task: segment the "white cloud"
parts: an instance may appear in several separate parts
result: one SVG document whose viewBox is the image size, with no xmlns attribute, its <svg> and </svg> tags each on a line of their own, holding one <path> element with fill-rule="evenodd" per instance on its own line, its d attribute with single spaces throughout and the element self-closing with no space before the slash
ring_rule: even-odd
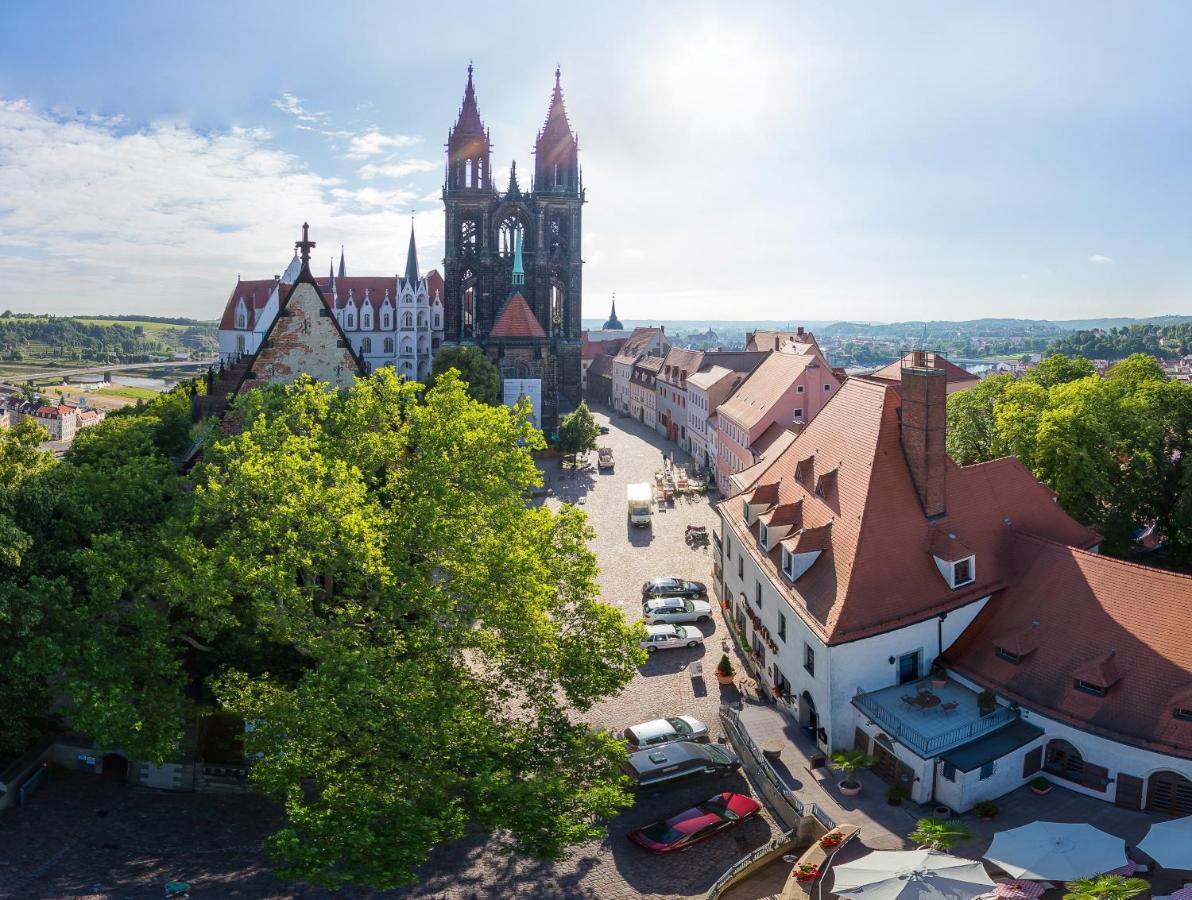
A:
<svg viewBox="0 0 1192 900">
<path fill-rule="evenodd" d="M 409 208 L 419 205 L 419 244 L 427 261 L 441 256 L 441 212 L 418 200 L 425 189 L 388 191 L 355 186 L 311 170 L 301 158 L 276 146 L 267 130 L 252 127 L 199 132 L 182 123 L 154 124 L 134 130 L 110 122 L 43 112 L 23 100 L 0 101 L 0 278 L 7 286 L 5 303 L 13 309 L 53 312 L 134 312 L 214 318 L 219 314 L 237 274 L 264 279 L 278 273 L 289 259 L 302 222 L 309 221 L 320 252 L 345 244 L 355 273 L 392 273 L 402 267 Z M 32 266 L 39 277 L 28 278 Z"/>
<path fill-rule="evenodd" d="M 1114 260 L 1110 257 L 1104 255 L 1096 254 L 1088 257 L 1088 262 L 1097 265 L 1109 265 L 1114 263 Z"/>
<path fill-rule="evenodd" d="M 299 122 L 312 123 L 318 122 L 326 117 L 326 113 L 309 110 L 302 105 L 302 99 L 290 93 L 284 93 L 279 97 L 272 101 L 272 105 L 279 110 L 295 117 Z"/>
<path fill-rule="evenodd" d="M 419 142 L 421 138 L 405 135 L 387 135 L 375 129 L 352 135 L 346 155 L 349 159 L 363 159 L 384 154 L 389 151 L 404 148 Z"/>
<path fill-rule="evenodd" d="M 358 168 L 358 173 L 361 178 L 367 180 L 373 180 L 377 178 L 403 178 L 413 174 L 437 170 L 441 164 L 437 162 L 426 160 L 411 159 L 409 160 L 397 160 L 377 164 L 368 163 Z"/>
</svg>

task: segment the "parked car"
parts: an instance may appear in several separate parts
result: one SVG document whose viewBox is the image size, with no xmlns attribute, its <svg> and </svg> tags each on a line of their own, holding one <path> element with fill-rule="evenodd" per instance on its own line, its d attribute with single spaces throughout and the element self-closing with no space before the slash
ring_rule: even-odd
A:
<svg viewBox="0 0 1192 900">
<path fill-rule="evenodd" d="M 723 792 L 666 820 L 653 823 L 629 833 L 629 839 L 649 851 L 660 854 L 684 850 L 696 843 L 737 826 L 756 815 L 760 809 L 760 804 L 748 796 L 731 792 Z"/>
<path fill-rule="evenodd" d="M 706 622 L 711 620 L 712 606 L 707 600 L 681 597 L 671 597 L 646 600 L 643 605 L 643 614 L 647 624 L 669 623 Z"/>
<path fill-rule="evenodd" d="M 606 425 L 599 425 L 599 435 L 606 435 L 610 433 L 610 428 Z"/>
<path fill-rule="evenodd" d="M 659 649 L 670 649 L 684 647 L 694 647 L 703 643 L 704 637 L 698 629 L 688 626 L 665 624 L 659 625 L 646 625 L 647 637 L 640 644 L 649 652 L 654 652 Z"/>
<path fill-rule="evenodd" d="M 652 579 L 644 584 L 642 589 L 643 599 L 673 597 L 686 597 L 695 598 L 706 596 L 707 588 L 703 583 L 671 577 L 661 577 Z"/>
<path fill-rule="evenodd" d="M 740 768 L 741 760 L 730 747 L 716 744 L 705 744 L 686 741 L 675 741 L 661 746 L 630 753 L 623 765 L 625 771 L 639 788 L 692 775 L 705 774 L 727 774 Z"/>
<path fill-rule="evenodd" d="M 600 447 L 598 450 L 598 470 L 610 469 L 614 469 L 614 458 L 612 449 L 608 447 Z"/>
<path fill-rule="evenodd" d="M 680 740 L 697 741 L 707 741 L 709 737 L 707 725 L 694 717 L 683 715 L 656 719 L 626 728 L 623 735 L 630 746 L 631 751 L 645 749 L 662 744 Z"/>
</svg>

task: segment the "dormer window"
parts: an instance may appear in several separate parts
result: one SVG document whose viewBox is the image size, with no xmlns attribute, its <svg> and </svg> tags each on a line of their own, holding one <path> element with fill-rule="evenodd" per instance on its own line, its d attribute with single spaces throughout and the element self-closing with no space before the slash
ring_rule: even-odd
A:
<svg viewBox="0 0 1192 900">
<path fill-rule="evenodd" d="M 975 577 L 973 573 L 973 556 L 955 561 L 953 565 L 952 586 L 955 588 L 965 585 L 973 581 Z"/>
<path fill-rule="evenodd" d="M 1174 711 L 1174 718 L 1192 722 L 1192 708 L 1177 707 Z"/>
<path fill-rule="evenodd" d="M 1104 697 L 1108 689 L 1104 686 L 1098 685 L 1088 681 L 1077 679 L 1074 682 L 1075 689 L 1095 696 Z"/>
<path fill-rule="evenodd" d="M 769 551 L 768 542 L 768 530 L 766 525 L 762 523 L 759 523 L 759 544 L 764 551 Z"/>
<path fill-rule="evenodd" d="M 237 307 L 235 323 L 235 328 L 240 329 L 247 329 L 248 325 L 248 315 L 246 303 L 242 297 Z"/>
<path fill-rule="evenodd" d="M 748 498 L 744 498 L 743 501 L 743 520 L 746 525 L 750 524 L 750 514 Z"/>
<path fill-rule="evenodd" d="M 1020 663 L 1022 658 L 1021 655 L 1005 648 L 999 646 L 995 648 L 996 650 L 996 655 L 1003 660 L 1016 664 Z"/>
</svg>

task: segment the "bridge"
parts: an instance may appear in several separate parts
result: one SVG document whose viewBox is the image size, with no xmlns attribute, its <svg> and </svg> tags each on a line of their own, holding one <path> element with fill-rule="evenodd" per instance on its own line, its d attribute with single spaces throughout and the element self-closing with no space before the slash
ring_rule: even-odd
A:
<svg viewBox="0 0 1192 900">
<path fill-rule="evenodd" d="M 154 369 L 203 369 L 219 363 L 219 356 L 199 360 L 174 360 L 139 363 L 102 364 L 58 370 L 44 370 L 4 376 L 0 383 L 9 384 L 18 384 L 49 379 L 63 379 L 80 375 L 108 373 L 123 371 Z"/>
</svg>

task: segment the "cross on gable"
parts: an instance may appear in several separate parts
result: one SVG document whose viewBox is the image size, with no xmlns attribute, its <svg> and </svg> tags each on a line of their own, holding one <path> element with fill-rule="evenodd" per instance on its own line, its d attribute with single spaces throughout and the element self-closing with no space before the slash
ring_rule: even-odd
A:
<svg viewBox="0 0 1192 900">
<path fill-rule="evenodd" d="M 310 255 L 310 251 L 316 246 L 315 242 L 309 240 L 309 226 L 307 222 L 302 225 L 303 239 L 294 245 L 299 252 L 304 264 L 309 263 Z"/>
</svg>

